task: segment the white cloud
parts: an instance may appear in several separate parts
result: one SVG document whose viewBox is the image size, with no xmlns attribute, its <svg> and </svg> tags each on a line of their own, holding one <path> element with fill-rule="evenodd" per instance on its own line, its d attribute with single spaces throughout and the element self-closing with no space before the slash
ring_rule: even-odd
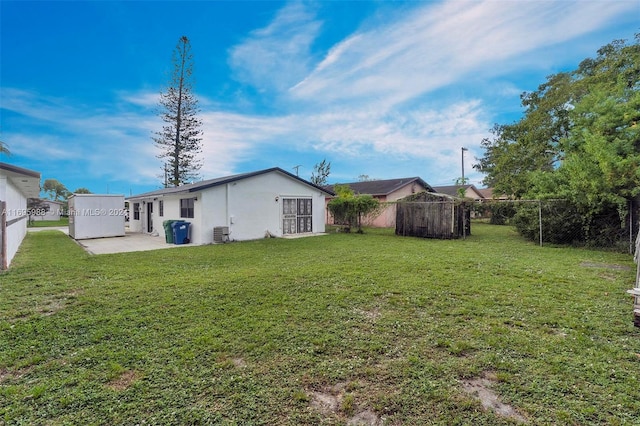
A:
<svg viewBox="0 0 640 426">
<path fill-rule="evenodd" d="M 229 61 L 234 70 L 234 74 L 237 79 L 255 86 L 259 91 L 270 90 L 284 90 L 308 72 L 311 58 L 310 47 L 320 30 L 321 24 L 305 4 L 296 2 L 288 5 L 281 9 L 273 21 L 264 28 L 253 31 L 243 43 L 233 47 L 230 51 Z"/>
<path fill-rule="evenodd" d="M 160 182 L 163 162 L 156 157 L 161 151 L 155 147 L 152 139 L 153 133 L 161 128 L 162 122 L 148 106 L 153 105 L 157 98 L 155 94 L 140 92 L 128 94 L 121 91 L 114 103 L 104 110 L 88 109 L 76 105 L 73 99 L 53 99 L 38 93 L 8 88 L 2 88 L 3 108 L 18 115 L 14 122 L 23 122 L 25 131 L 9 133 L 8 140 L 14 154 L 45 161 L 62 161 L 92 176 L 129 180 L 134 183 L 147 182 Z M 203 121 L 203 148 L 202 157 L 204 164 L 200 174 L 204 178 L 234 173 L 237 164 L 250 156 L 255 146 L 269 143 L 281 135 L 291 132 L 291 127 L 286 126 L 287 119 L 270 118 L 229 113 L 209 109 L 201 112 L 200 117 Z"/>
<path fill-rule="evenodd" d="M 631 2 L 590 2 L 489 1 L 421 3 L 386 24 L 367 23 L 359 30 L 327 49 L 323 57 L 311 49 L 323 25 L 309 5 L 293 2 L 279 11 L 271 23 L 250 33 L 243 43 L 228 50 L 235 77 L 265 93 L 264 104 L 278 101 L 281 115 L 228 112 L 209 97 L 199 96 L 204 125 L 202 178 L 234 174 L 243 163 L 251 162 L 257 156 L 272 152 L 277 164 L 288 160 L 281 157 L 295 151 L 319 153 L 364 168 L 358 172 L 388 178 L 387 169 L 377 172 L 365 169 L 370 164 L 394 164 L 393 170 L 405 175 L 404 161 L 429 166 L 429 182 L 440 183 L 450 182 L 459 169 L 461 145 L 470 149 L 467 159 L 482 155 L 478 146 L 493 124 L 491 97 L 479 98 L 478 92 L 464 90 L 467 79 L 483 76 L 479 81 L 493 80 L 493 96 L 514 96 L 520 93 L 517 81 L 499 82 L 500 75 L 529 66 L 542 50 L 595 30 L 630 8 Z M 2 88 L 3 108 L 23 116 L 25 130 L 12 134 L 14 153 L 88 164 L 87 172 L 99 176 L 115 177 L 135 183 L 159 183 L 160 164 L 150 135 L 161 127 L 154 113 L 159 94 L 154 92 L 119 92 L 114 102 L 92 110 L 69 99 L 52 98 L 24 90 Z M 458 86 L 462 88 L 455 98 L 440 97 L 438 90 Z M 57 137 L 47 136 L 53 128 Z"/>
<path fill-rule="evenodd" d="M 291 129 L 287 124 L 287 118 L 277 118 L 253 116 L 217 111 L 206 111 L 201 116 L 204 124 L 203 129 L 203 155 L 204 163 L 201 173 L 205 178 L 216 176 L 222 176 L 234 173 L 237 164 L 252 157 L 257 148 L 271 144 L 283 139 L 286 135 L 291 133 Z"/>
<path fill-rule="evenodd" d="M 142 107 L 153 108 L 157 107 L 160 97 L 160 93 L 158 92 L 142 91 L 134 93 L 129 93 L 120 91 L 116 94 L 121 98 L 123 102 Z"/>
<path fill-rule="evenodd" d="M 362 30 L 333 47 L 311 73 L 290 90 L 295 97 L 319 104 L 334 102 L 351 102 L 374 98 L 385 104 L 391 106 L 448 85 L 476 72 L 495 76 L 504 72 L 502 63 L 508 59 L 518 61 L 518 56 L 550 46 L 592 31 L 625 11 L 631 12 L 632 2 L 553 2 L 531 1 L 457 1 L 421 4 L 396 20 L 385 25 Z"/>
<path fill-rule="evenodd" d="M 477 99 L 440 107 L 440 109 L 415 109 L 411 111 L 387 113 L 374 109 L 355 111 L 340 111 L 295 118 L 305 130 L 305 135 L 315 149 L 330 152 L 337 155 L 368 156 L 381 154 L 389 157 L 439 160 L 448 154 L 452 147 L 477 144 L 486 134 L 488 123 L 483 115 L 482 105 Z"/>
<path fill-rule="evenodd" d="M 11 144 L 11 151 L 13 155 L 30 156 L 37 152 L 38 157 L 49 161 L 68 160 L 76 160 L 81 158 L 80 153 L 73 150 L 68 149 L 58 136 L 45 135 L 37 134 L 38 135 L 23 133 L 13 133 L 10 138 Z"/>
</svg>

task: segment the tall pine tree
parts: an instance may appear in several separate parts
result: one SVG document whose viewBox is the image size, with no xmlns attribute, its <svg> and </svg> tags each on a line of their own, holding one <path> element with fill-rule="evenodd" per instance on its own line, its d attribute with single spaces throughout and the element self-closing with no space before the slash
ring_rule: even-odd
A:
<svg viewBox="0 0 640 426">
<path fill-rule="evenodd" d="M 186 36 L 182 36 L 179 40 L 172 57 L 173 67 L 167 90 L 161 93 L 159 103 L 161 117 L 165 124 L 160 132 L 156 132 L 153 138 L 157 147 L 162 151 L 157 157 L 166 160 L 164 169 L 165 177 L 165 186 L 178 186 L 199 178 L 198 172 L 202 166 L 202 162 L 198 157 L 202 150 L 202 122 L 197 116 L 199 111 L 197 99 L 194 94 L 192 78 L 193 68 L 193 59 L 190 42 Z"/>
</svg>

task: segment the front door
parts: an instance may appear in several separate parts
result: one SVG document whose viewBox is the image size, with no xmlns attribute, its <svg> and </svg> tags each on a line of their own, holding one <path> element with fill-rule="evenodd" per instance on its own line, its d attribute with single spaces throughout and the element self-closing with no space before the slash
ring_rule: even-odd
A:
<svg viewBox="0 0 640 426">
<path fill-rule="evenodd" d="M 152 234 L 153 230 L 152 214 L 153 212 L 153 202 L 149 202 L 146 204 L 147 208 L 147 232 Z"/>
<path fill-rule="evenodd" d="M 309 233 L 312 232 L 312 198 L 283 198 L 283 234 Z"/>
</svg>

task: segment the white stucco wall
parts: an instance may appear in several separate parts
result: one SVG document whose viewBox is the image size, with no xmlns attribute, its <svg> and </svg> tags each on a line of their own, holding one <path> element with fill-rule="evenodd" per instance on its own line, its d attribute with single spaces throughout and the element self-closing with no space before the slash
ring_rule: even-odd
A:
<svg viewBox="0 0 640 426">
<path fill-rule="evenodd" d="M 198 192 L 185 194 L 164 196 L 151 201 L 154 203 L 153 212 L 153 220 L 154 230 L 160 237 L 165 238 L 165 232 L 163 222 L 167 220 L 178 220 L 190 223 L 190 236 L 192 244 L 202 244 L 199 231 L 201 228 L 200 224 L 201 218 L 200 213 L 202 209 L 201 202 L 201 194 Z M 180 199 L 196 198 L 197 199 L 194 203 L 194 218 L 181 217 Z M 159 203 L 162 199 L 163 205 L 163 216 L 159 216 Z"/>
<path fill-rule="evenodd" d="M 27 199 L 11 182 L 6 176 L 0 176 L 0 200 L 6 201 L 6 220 L 8 224 L 17 218 L 18 220 L 7 227 L 7 267 L 11 262 L 22 242 L 27 232 L 27 227 L 28 217 L 26 213 L 27 205 Z"/>
<path fill-rule="evenodd" d="M 140 213 L 140 219 L 136 220 L 134 211 L 136 203 L 139 203 L 140 206 L 142 206 L 142 201 L 136 200 L 129 200 L 129 219 L 128 223 L 129 231 L 134 232 L 142 232 L 142 225 L 141 220 L 143 213 Z"/>
<path fill-rule="evenodd" d="M 200 201 L 202 195 L 198 192 L 190 193 L 151 196 L 146 198 L 132 199 L 129 200 L 130 212 L 129 231 L 134 232 L 150 233 L 165 239 L 164 222 L 168 220 L 179 220 L 189 222 L 191 227 L 191 241 L 196 244 L 201 244 L 201 239 L 197 231 L 201 228 L 200 224 L 202 207 Z M 186 198 L 198 198 L 194 203 L 194 218 L 185 218 L 181 217 L 180 200 Z M 140 212 L 139 219 L 136 220 L 133 211 L 135 203 L 139 203 Z M 149 216 L 148 212 L 150 204 L 153 206 L 151 216 L 152 231 L 149 232 L 148 220 Z M 160 202 L 163 203 L 162 217 L 160 214 Z"/>
<path fill-rule="evenodd" d="M 282 198 L 311 198 L 313 211 L 313 233 L 321 233 L 325 231 L 324 204 L 324 193 L 278 172 L 273 172 L 252 177 L 227 185 L 228 191 L 228 200 L 227 223 L 205 222 L 205 226 L 211 229 L 211 239 L 214 226 L 230 226 L 230 240 L 246 240 L 263 238 L 267 232 L 278 237 L 283 236 L 282 213 Z"/>
<path fill-rule="evenodd" d="M 69 235 L 75 239 L 84 239 L 123 236 L 125 235 L 125 220 L 124 199 L 124 195 L 100 194 L 74 194 L 68 199 L 69 211 Z"/>
<path fill-rule="evenodd" d="M 153 213 L 152 218 L 154 230 L 160 237 L 165 238 L 163 220 L 183 220 L 191 223 L 190 237 L 193 244 L 213 244 L 213 228 L 220 226 L 228 226 L 230 231 L 229 239 L 238 241 L 264 238 L 267 232 L 274 236 L 283 237 L 282 198 L 312 198 L 313 218 L 313 233 L 321 233 L 325 231 L 325 214 L 324 201 L 325 193 L 277 171 L 273 171 L 190 193 L 157 195 L 142 199 L 133 199 L 129 200 L 131 210 L 129 227 L 132 232 L 147 232 L 147 215 L 146 210 L 149 203 L 153 203 Z M 180 218 L 180 200 L 184 198 L 196 198 L 194 205 L 194 218 Z M 140 203 L 141 211 L 139 220 L 133 220 L 133 202 Z M 162 199 L 164 206 L 164 215 L 159 217 L 159 203 Z"/>
</svg>

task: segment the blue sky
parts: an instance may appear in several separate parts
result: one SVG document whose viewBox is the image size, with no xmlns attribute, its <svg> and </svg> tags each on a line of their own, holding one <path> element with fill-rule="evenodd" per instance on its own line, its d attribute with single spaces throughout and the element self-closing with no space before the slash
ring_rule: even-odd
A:
<svg viewBox="0 0 640 426">
<path fill-rule="evenodd" d="M 583 59 L 595 56 L 598 48 L 616 39 L 631 40 L 640 29 L 640 0 L 580 1 L 413 1 L 233 2 L 1 1 L 0 6 L 0 139 L 6 143 L 13 154 L 0 160 L 41 172 L 43 179 L 56 178 L 72 190 L 83 186 L 96 193 L 135 194 L 161 187 L 161 162 L 151 136 L 162 127 L 156 111 L 159 94 L 168 81 L 172 51 L 183 34 L 190 38 L 195 62 L 195 92 L 199 100 L 204 133 L 201 178 L 206 179 L 278 166 L 294 173 L 293 167 L 299 165 L 299 175 L 309 180 L 315 164 L 325 159 L 331 162 L 330 183 L 356 181 L 361 174 L 378 179 L 420 176 L 432 185 L 452 185 L 461 173 L 461 146 L 469 148 L 465 156 L 465 174 L 476 185 L 483 179 L 470 166 L 482 154 L 480 143 L 495 123 L 509 123 L 521 117 L 520 93 L 535 90 L 550 74 L 575 69 Z"/>
</svg>

